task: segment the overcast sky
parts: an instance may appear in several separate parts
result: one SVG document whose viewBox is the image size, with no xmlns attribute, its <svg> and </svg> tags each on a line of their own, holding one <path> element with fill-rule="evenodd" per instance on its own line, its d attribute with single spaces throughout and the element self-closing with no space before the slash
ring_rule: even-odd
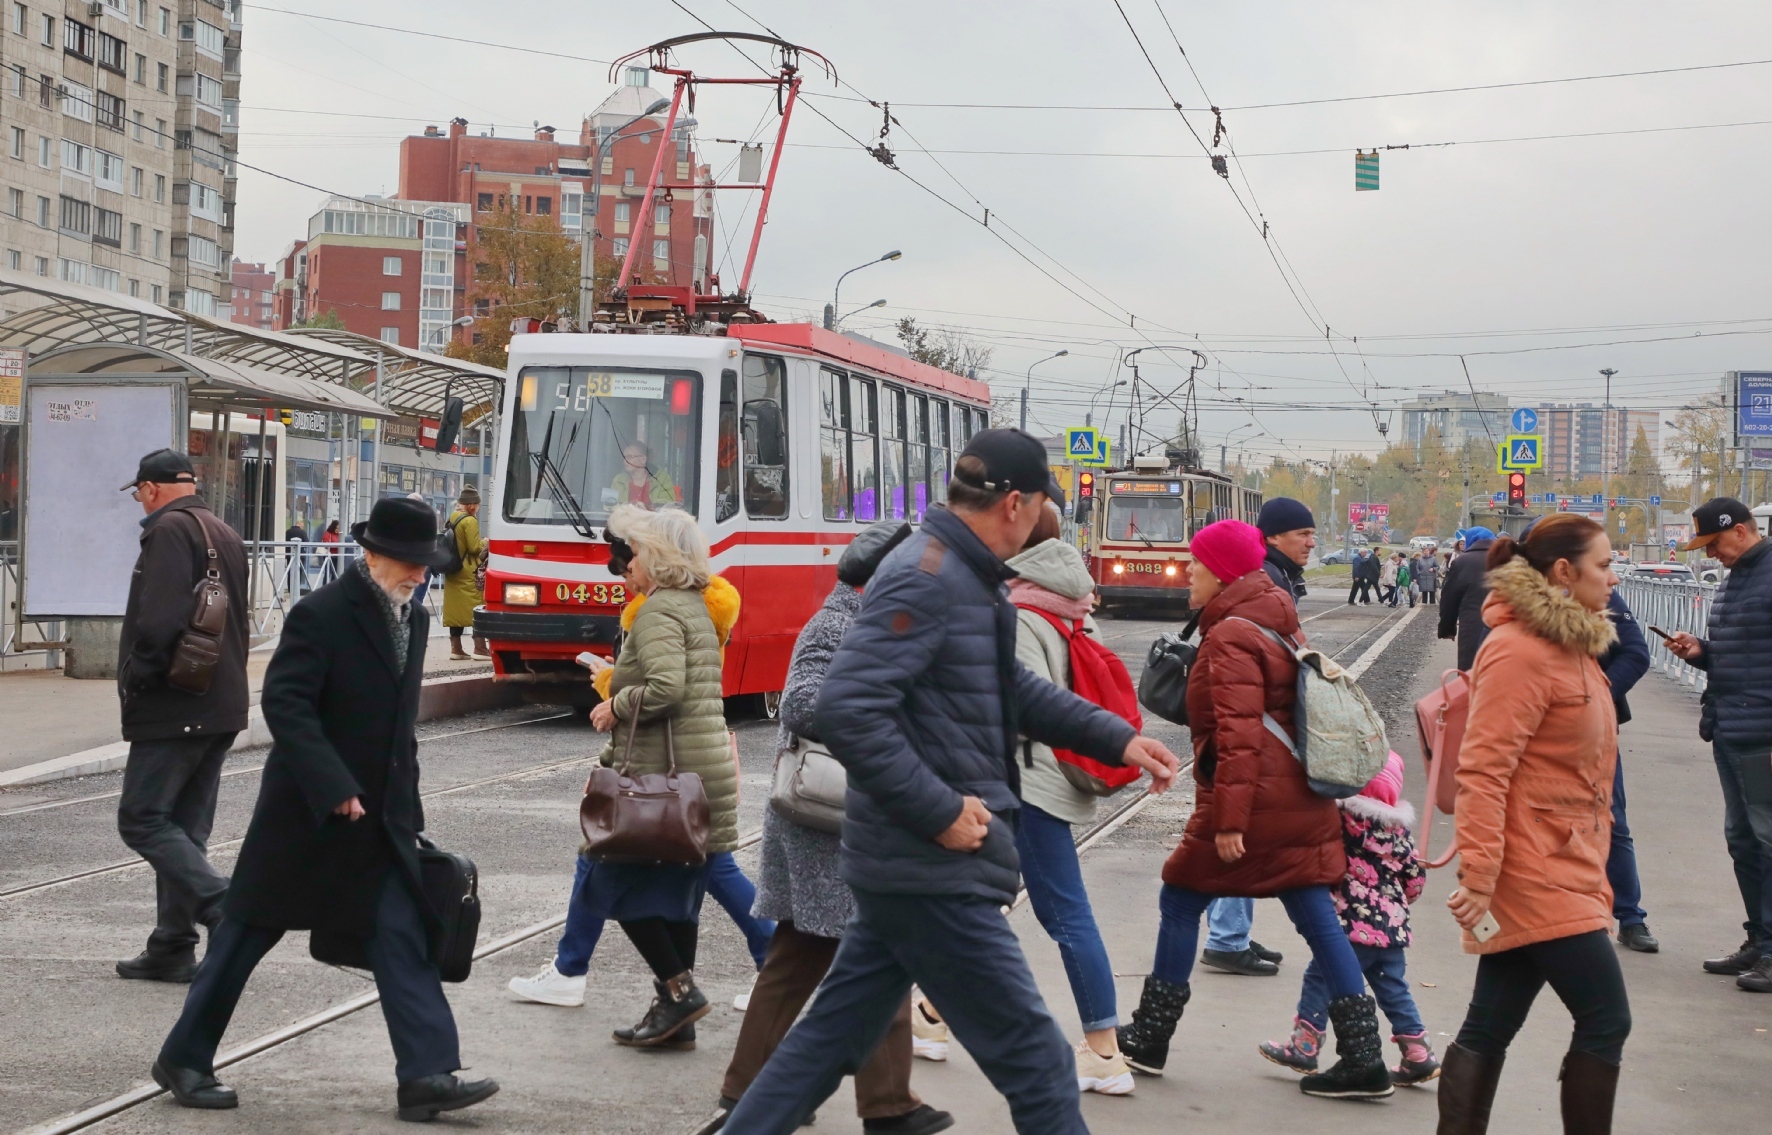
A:
<svg viewBox="0 0 1772 1135">
<path fill-rule="evenodd" d="M 737 0 L 745 13 L 832 59 L 845 85 L 808 73 L 809 102 L 859 139 L 874 140 L 882 116 L 857 96 L 890 101 L 901 124 L 889 139 L 904 171 L 957 209 L 876 162 L 817 115 L 795 115 L 754 283 L 758 306 L 780 319 L 818 311 L 840 272 L 897 247 L 905 257 L 849 277 L 843 307 L 889 300 L 849 325 L 886 338 L 899 315 L 964 330 L 994 348 L 993 386 L 1018 391 L 1030 363 L 1067 348 L 1034 374 L 1036 427 L 1079 425 L 1091 394 L 1114 380 L 1120 351 L 1151 344 L 1194 344 L 1212 359 L 1200 385 L 1204 439 L 1292 457 L 1377 449 L 1383 409 L 1420 392 L 1465 388 L 1462 351 L 1477 387 L 1522 401 L 1601 401 L 1600 367 L 1615 367 L 1614 403 L 1665 410 L 1716 390 L 1723 370 L 1772 368 L 1772 300 L 1766 283 L 1772 124 L 1479 144 L 1479 140 L 1772 121 L 1772 65 L 1223 113 L 1240 162 L 1221 180 L 1166 99 L 1112 0 L 1000 3 Z M 1772 4 L 1743 2 L 1617 3 L 1162 2 L 1199 81 L 1190 73 L 1153 0 L 1120 0 L 1166 82 L 1183 105 L 1223 107 L 1772 59 Z M 528 137 L 536 119 L 574 137 L 579 119 L 610 91 L 606 66 L 315 20 L 250 5 L 245 16 L 241 161 L 336 192 L 395 192 L 400 137 L 461 114 L 474 131 Z M 701 26 L 667 0 L 469 5 L 456 0 L 300 0 L 305 12 L 606 60 Z M 236 255 L 269 260 L 302 233 L 322 194 L 243 168 Z M 761 95 L 707 88 L 696 109 L 704 139 L 774 132 Z M 1356 147 L 1461 143 L 1383 154 L 1380 192 L 1353 191 Z M 729 46 L 705 43 L 678 57 L 705 75 L 755 73 Z M 726 0 L 683 0 L 720 30 L 759 30 Z M 754 194 L 723 194 L 716 250 L 750 218 Z M 1169 386 L 1185 375 L 1147 351 L 1144 376 Z M 1058 110 L 955 108 L 959 103 L 1154 109 Z M 718 171 L 737 149 L 709 141 L 704 152 Z M 1030 267 L 993 230 L 1063 281 L 1076 295 Z M 1264 243 L 1242 206 L 1268 221 L 1274 241 Z M 1209 144 L 1214 120 L 1205 111 L 1189 117 Z M 1176 414 L 1161 408 L 1149 420 L 1168 433 Z M 742 243 L 721 272 L 735 286 Z M 1274 259 L 1294 269 L 1296 299 Z"/>
</svg>

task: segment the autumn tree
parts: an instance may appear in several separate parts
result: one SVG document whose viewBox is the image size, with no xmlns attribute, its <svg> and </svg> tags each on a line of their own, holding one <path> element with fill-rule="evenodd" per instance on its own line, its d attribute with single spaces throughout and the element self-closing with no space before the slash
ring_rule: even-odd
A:
<svg viewBox="0 0 1772 1135">
<path fill-rule="evenodd" d="M 959 375 L 969 375 L 974 371 L 988 368 L 994 350 L 950 328 L 927 328 L 920 326 L 913 317 L 903 317 L 896 324 L 896 335 L 911 358 Z"/>
<path fill-rule="evenodd" d="M 444 353 L 499 369 L 506 367 L 511 320 L 533 318 L 552 321 L 578 318 L 582 247 L 562 231 L 555 217 L 524 214 L 513 196 L 477 224 L 477 247 L 468 296 L 477 318 L 466 340 L 453 340 Z M 611 282 L 617 266 L 608 269 Z"/>
<path fill-rule="evenodd" d="M 346 330 L 345 323 L 335 308 L 328 307 L 325 311 L 314 314 L 307 319 L 294 324 L 293 327 L 339 330 Z"/>
<path fill-rule="evenodd" d="M 1699 499 L 1726 494 L 1723 484 L 1726 477 L 1726 448 L 1728 444 L 1730 423 L 1727 408 L 1715 399 L 1680 409 L 1674 416 L 1672 432 L 1665 447 L 1678 466 L 1687 469 L 1700 486 Z"/>
</svg>

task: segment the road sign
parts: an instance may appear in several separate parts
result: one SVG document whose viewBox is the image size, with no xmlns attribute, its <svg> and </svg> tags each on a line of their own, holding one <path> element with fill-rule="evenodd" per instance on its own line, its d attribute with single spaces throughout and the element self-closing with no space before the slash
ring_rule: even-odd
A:
<svg viewBox="0 0 1772 1135">
<path fill-rule="evenodd" d="M 1538 424 L 1538 413 L 1530 407 L 1521 407 L 1514 410 L 1510 420 L 1513 431 L 1517 434 L 1531 434 L 1536 432 Z"/>
<path fill-rule="evenodd" d="M 1357 151 L 1355 169 L 1355 191 L 1379 190 L 1379 154 L 1376 149 L 1369 154 Z"/>
<path fill-rule="evenodd" d="M 1085 427 L 1080 428 L 1075 427 L 1066 429 L 1066 455 L 1072 460 L 1091 461 L 1097 452 L 1098 431 L 1093 428 Z"/>
<path fill-rule="evenodd" d="M 1603 505 L 1603 498 L 1601 494 L 1595 492 L 1589 499 L 1589 503 L 1595 506 L 1599 506 Z"/>
<path fill-rule="evenodd" d="M 1649 501 L 1652 506 L 1659 508 L 1663 502 L 1659 495 L 1654 495 L 1649 498 Z"/>
<path fill-rule="evenodd" d="M 1541 439 L 1534 435 L 1517 434 L 1508 436 L 1505 442 L 1506 455 L 1502 462 L 1505 468 L 1510 471 L 1516 470 L 1525 471 L 1540 468 L 1542 463 Z"/>
<path fill-rule="evenodd" d="M 1110 464 L 1110 441 L 1104 437 L 1096 437 L 1094 454 L 1087 458 L 1078 458 L 1078 463 L 1086 466 L 1105 467 Z"/>
</svg>

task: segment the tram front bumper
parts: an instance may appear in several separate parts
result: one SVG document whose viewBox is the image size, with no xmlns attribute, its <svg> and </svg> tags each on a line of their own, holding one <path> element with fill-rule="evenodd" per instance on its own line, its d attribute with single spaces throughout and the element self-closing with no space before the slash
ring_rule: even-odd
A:
<svg viewBox="0 0 1772 1135">
<path fill-rule="evenodd" d="M 1120 602 L 1155 603 L 1185 605 L 1189 602 L 1190 589 L 1186 587 L 1148 586 L 1129 586 L 1109 584 L 1102 584 L 1097 588 L 1104 604 Z"/>
</svg>

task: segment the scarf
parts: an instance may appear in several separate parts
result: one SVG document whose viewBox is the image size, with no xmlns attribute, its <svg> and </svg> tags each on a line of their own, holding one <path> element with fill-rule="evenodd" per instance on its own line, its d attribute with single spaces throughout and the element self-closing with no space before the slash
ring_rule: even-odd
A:
<svg viewBox="0 0 1772 1135">
<path fill-rule="evenodd" d="M 1073 599 L 1058 594 L 1028 580 L 1018 578 L 1009 581 L 1009 592 L 1012 602 L 1019 607 L 1028 607 L 1048 612 L 1060 618 L 1073 621 L 1080 619 L 1090 614 L 1092 610 L 1091 595 Z"/>
<path fill-rule="evenodd" d="M 398 673 L 403 674 L 407 663 L 410 639 L 409 602 L 395 605 L 389 595 L 374 579 L 369 570 L 366 559 L 358 558 L 354 563 L 376 600 L 389 630 Z"/>
</svg>

